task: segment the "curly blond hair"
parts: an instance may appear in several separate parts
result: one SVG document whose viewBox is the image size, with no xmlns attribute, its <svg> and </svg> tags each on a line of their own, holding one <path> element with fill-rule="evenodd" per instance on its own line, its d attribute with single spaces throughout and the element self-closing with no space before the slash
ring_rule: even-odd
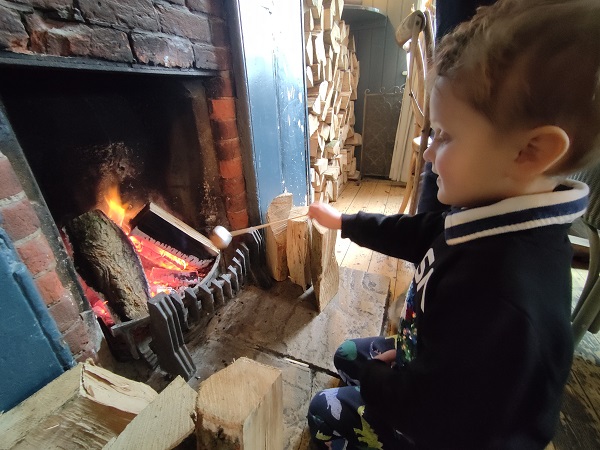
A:
<svg viewBox="0 0 600 450">
<path fill-rule="evenodd" d="M 560 126 L 570 138 L 570 147 L 567 153 L 551 170 L 549 175 L 567 175 L 597 162 L 600 156 L 600 0 L 500 0 L 493 5 L 479 8 L 472 21 L 462 24 L 453 32 L 442 39 L 436 51 L 433 79 L 444 77 L 450 81 L 456 94 L 485 116 L 501 131 L 532 128 L 544 125 Z"/>
</svg>

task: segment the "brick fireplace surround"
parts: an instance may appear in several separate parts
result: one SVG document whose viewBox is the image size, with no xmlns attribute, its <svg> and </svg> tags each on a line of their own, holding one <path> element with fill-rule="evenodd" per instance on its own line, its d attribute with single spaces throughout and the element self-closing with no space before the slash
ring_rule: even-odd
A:
<svg viewBox="0 0 600 450">
<path fill-rule="evenodd" d="M 216 156 L 222 202 L 232 230 L 249 226 L 248 209 L 236 112 L 236 104 L 227 19 L 222 0 L 0 0 L 0 57 L 4 65 L 13 58 L 16 64 L 27 65 L 29 60 L 35 61 L 35 65 L 44 65 L 42 54 L 53 64 L 68 64 L 86 66 L 97 63 L 105 70 L 112 65 L 118 70 L 131 70 L 173 73 L 177 71 L 197 73 L 205 77 L 210 123 Z M 31 274 L 60 331 L 76 360 L 97 357 L 95 322 L 87 305 L 57 267 L 57 256 L 49 241 L 55 238 L 44 233 L 39 214 L 40 204 L 26 195 L 21 173 L 3 152 L 2 136 L 8 128 L 2 122 L 4 116 L 0 100 L 0 225 L 4 228 Z"/>
</svg>

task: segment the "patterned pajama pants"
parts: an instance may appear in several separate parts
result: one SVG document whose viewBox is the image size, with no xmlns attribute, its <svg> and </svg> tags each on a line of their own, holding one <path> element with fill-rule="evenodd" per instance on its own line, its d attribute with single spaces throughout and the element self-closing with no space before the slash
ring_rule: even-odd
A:
<svg viewBox="0 0 600 450">
<path fill-rule="evenodd" d="M 365 409 L 365 405 L 360 393 L 360 387 L 358 381 L 361 366 L 366 361 L 381 353 L 395 348 L 396 342 L 396 336 L 389 337 L 376 337 L 347 340 L 339 347 L 334 356 L 334 364 L 346 386 L 324 390 L 315 395 L 310 404 L 307 418 L 312 439 L 315 447 L 319 449 L 345 450 L 356 449 L 393 449 L 410 448 L 404 446 L 394 430 L 384 424 Z"/>
</svg>

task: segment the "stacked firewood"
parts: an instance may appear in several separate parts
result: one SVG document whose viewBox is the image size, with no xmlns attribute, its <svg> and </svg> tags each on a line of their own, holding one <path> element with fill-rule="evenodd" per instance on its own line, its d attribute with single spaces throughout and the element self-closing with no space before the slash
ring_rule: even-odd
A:
<svg viewBox="0 0 600 450">
<path fill-rule="evenodd" d="M 357 88 L 359 77 L 359 64 L 355 51 L 355 42 L 349 26 L 341 18 L 345 0 L 304 0 L 304 22 L 306 57 L 306 78 L 308 98 L 310 144 L 310 163 L 311 189 L 315 199 L 335 202 L 343 185 L 350 179 L 359 179 L 359 174 L 356 169 L 355 146 L 362 144 L 361 136 L 354 131 L 355 118 L 354 109 L 354 102 L 357 98 Z"/>
</svg>

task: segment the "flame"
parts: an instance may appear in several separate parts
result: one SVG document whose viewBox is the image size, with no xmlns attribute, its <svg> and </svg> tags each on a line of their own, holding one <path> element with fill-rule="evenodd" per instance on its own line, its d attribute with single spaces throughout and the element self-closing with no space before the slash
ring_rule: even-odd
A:
<svg viewBox="0 0 600 450">
<path fill-rule="evenodd" d="M 107 216 L 120 227 L 123 228 L 123 222 L 125 218 L 126 209 L 126 205 L 122 203 L 119 190 L 117 186 L 113 186 L 109 188 L 107 193 L 104 197 L 107 207 L 108 207 Z"/>
<path fill-rule="evenodd" d="M 135 208 L 130 204 L 123 203 L 118 186 L 113 184 L 105 192 L 100 194 L 97 208 L 104 212 L 110 219 L 122 229 L 129 238 L 143 263 L 145 274 L 149 284 L 151 298 L 160 292 L 169 293 L 180 287 L 197 283 L 205 274 L 203 269 L 190 264 L 185 260 L 171 253 L 147 239 L 139 236 L 130 235 L 131 230 L 129 222 L 141 209 L 145 205 Z M 93 298 L 92 307 L 97 316 L 101 317 L 106 323 L 113 322 L 105 300 L 98 298 Z M 154 268 L 158 269 L 153 273 Z"/>
<path fill-rule="evenodd" d="M 147 240 L 139 237 L 130 235 L 129 238 L 137 252 L 151 261 L 159 267 L 174 270 L 184 270 L 188 269 L 188 263 L 183 259 L 178 257 Z"/>
<path fill-rule="evenodd" d="M 142 209 L 144 205 L 141 205 L 136 208 L 134 205 L 127 203 L 123 203 L 120 193 L 118 185 L 111 185 L 102 195 L 101 193 L 102 200 L 98 202 L 97 208 L 102 211 L 128 235 L 130 231 L 129 221 Z"/>
</svg>

